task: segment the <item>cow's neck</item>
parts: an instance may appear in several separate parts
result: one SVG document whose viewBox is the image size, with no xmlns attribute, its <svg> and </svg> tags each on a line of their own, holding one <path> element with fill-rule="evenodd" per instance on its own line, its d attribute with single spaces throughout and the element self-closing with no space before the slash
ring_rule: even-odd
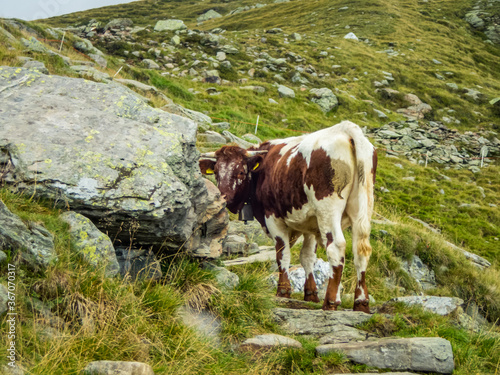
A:
<svg viewBox="0 0 500 375">
<path fill-rule="evenodd" d="M 250 181 L 250 190 L 247 202 L 251 205 L 253 212 L 254 217 L 261 225 L 265 230 L 267 234 L 267 227 L 265 223 L 265 214 L 264 209 L 260 201 L 257 197 L 257 192 L 256 194 L 258 184 L 260 179 L 264 177 L 260 174 L 258 174 L 253 177 Z"/>
</svg>

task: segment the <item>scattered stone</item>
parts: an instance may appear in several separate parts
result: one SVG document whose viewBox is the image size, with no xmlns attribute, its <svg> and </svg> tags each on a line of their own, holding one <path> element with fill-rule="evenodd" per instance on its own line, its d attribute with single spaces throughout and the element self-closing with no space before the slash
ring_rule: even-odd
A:
<svg viewBox="0 0 500 375">
<path fill-rule="evenodd" d="M 344 36 L 344 39 L 359 41 L 358 37 L 352 32 L 350 32 Z"/>
<path fill-rule="evenodd" d="M 219 123 L 213 123 L 212 122 L 211 127 L 217 130 L 226 130 L 230 129 L 230 123 L 226 122 L 221 122 Z"/>
<path fill-rule="evenodd" d="M 242 137 L 245 141 L 256 144 L 258 144 L 262 143 L 262 140 L 260 138 L 253 134 L 244 134 Z"/>
<path fill-rule="evenodd" d="M 110 239 L 107 235 L 103 233 L 88 219 L 82 215 L 72 211 L 68 211 L 59 216 L 61 219 L 70 225 L 70 230 L 71 240 L 75 250 L 94 268 L 104 268 L 106 277 L 113 277 L 118 273 L 120 268 L 116 256 L 114 248 Z"/>
<path fill-rule="evenodd" d="M 226 53 L 222 51 L 218 51 L 216 55 L 216 59 L 221 62 L 226 60 Z"/>
<path fill-rule="evenodd" d="M 382 369 L 403 370 L 450 374 L 454 371 L 453 352 L 450 342 L 442 338 L 436 337 L 431 338 L 414 338 L 382 339 L 376 342 L 370 342 L 322 345 L 316 348 L 316 352 L 320 355 L 326 355 L 333 352 L 341 352 L 345 354 L 349 360 L 355 362 Z"/>
<path fill-rule="evenodd" d="M 294 90 L 283 85 L 279 85 L 278 88 L 278 93 L 281 98 L 295 98 L 295 94 Z"/>
<path fill-rule="evenodd" d="M 407 305 L 411 306 L 415 305 L 422 306 L 424 310 L 426 310 L 439 315 L 445 316 L 453 313 L 459 309 L 465 303 L 462 299 L 454 297 L 423 296 L 408 296 L 404 297 L 398 297 L 394 298 L 386 303 L 394 303 L 401 302 Z"/>
<path fill-rule="evenodd" d="M 437 287 L 434 271 L 424 264 L 420 258 L 416 255 L 414 255 L 411 261 L 402 261 L 402 268 L 411 276 L 415 279 L 424 291 L 427 290 L 432 289 Z"/>
<path fill-rule="evenodd" d="M 7 254 L 4 252 L 0 250 L 0 264 L 4 263 L 7 259 Z"/>
<path fill-rule="evenodd" d="M 279 104 L 277 101 L 271 98 L 268 99 L 269 103 L 274 104 Z"/>
<path fill-rule="evenodd" d="M 228 131 L 224 129 L 223 134 L 226 138 L 227 141 L 231 143 L 231 142 L 235 143 L 239 146 L 246 149 L 252 146 L 253 146 L 253 144 L 242 139 L 234 135 Z"/>
<path fill-rule="evenodd" d="M 197 22 L 199 22 L 200 23 L 211 19 L 220 18 L 223 16 L 211 8 L 210 10 L 201 15 L 197 18 Z"/>
<path fill-rule="evenodd" d="M 229 289 L 234 289 L 239 283 L 239 276 L 234 273 L 230 271 L 223 267 L 219 267 L 209 263 L 204 263 L 204 267 L 214 272 L 216 277 L 217 282 L 221 285 Z"/>
<path fill-rule="evenodd" d="M 281 335 L 273 334 L 262 334 L 246 340 L 239 346 L 239 351 L 250 352 L 271 350 L 278 347 L 285 347 L 302 348 L 302 344 L 296 340 Z"/>
<path fill-rule="evenodd" d="M 155 375 L 152 367 L 147 364 L 138 362 L 110 361 L 95 361 L 88 364 L 83 370 L 83 374 L 88 375 L 107 375 L 111 374 L 128 375 Z"/>
<path fill-rule="evenodd" d="M 176 46 L 180 45 L 181 41 L 180 37 L 178 35 L 174 35 L 171 39 L 171 44 L 175 46 Z"/>
<path fill-rule="evenodd" d="M 373 110 L 377 116 L 378 118 L 383 119 L 387 119 L 388 117 L 385 113 L 379 110 L 375 109 L 373 109 Z"/>
<path fill-rule="evenodd" d="M 202 142 L 216 144 L 226 144 L 227 142 L 225 137 L 216 132 L 212 131 L 207 131 L 204 133 L 199 133 L 197 136 L 197 140 Z"/>
<path fill-rule="evenodd" d="M 46 48 L 43 44 L 34 37 L 32 37 L 28 40 L 24 38 L 21 38 L 21 41 L 25 47 L 29 49 L 31 51 L 41 53 L 50 53 L 51 51 Z"/>
<path fill-rule="evenodd" d="M 133 26 L 133 22 L 131 19 L 127 18 L 117 18 L 119 19 L 114 19 L 107 23 L 105 27 L 104 28 L 105 30 L 116 29 L 124 30 Z"/>
<path fill-rule="evenodd" d="M 143 61 L 142 59 L 142 64 L 148 69 L 160 70 L 160 66 L 154 61 L 150 59 L 144 59 Z"/>
<path fill-rule="evenodd" d="M 290 35 L 290 39 L 296 41 L 300 41 L 302 40 L 302 36 L 299 34 L 295 32 Z"/>
<path fill-rule="evenodd" d="M 182 30 L 187 29 L 187 27 L 182 20 L 172 19 L 168 19 L 170 20 L 163 20 L 157 21 L 156 26 L 155 24 L 154 30 L 159 32 L 164 31 L 171 31 Z"/>
<path fill-rule="evenodd" d="M 339 103 L 337 98 L 330 89 L 326 88 L 321 88 L 319 89 L 311 89 L 310 92 L 313 96 L 310 100 L 315 103 L 318 104 L 321 109 L 324 113 L 327 113 L 338 107 Z"/>
</svg>

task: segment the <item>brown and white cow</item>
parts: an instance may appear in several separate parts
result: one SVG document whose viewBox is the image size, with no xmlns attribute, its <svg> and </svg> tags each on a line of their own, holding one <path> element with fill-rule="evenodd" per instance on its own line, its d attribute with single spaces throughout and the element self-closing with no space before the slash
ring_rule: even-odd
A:
<svg viewBox="0 0 500 375">
<path fill-rule="evenodd" d="M 200 160 L 200 168 L 203 174 L 215 174 L 218 186 L 231 212 L 236 213 L 247 203 L 251 204 L 254 215 L 275 243 L 279 273 L 277 296 L 290 298 L 291 288 L 288 276 L 290 261 L 290 248 L 300 235 L 304 236 L 300 259 L 306 274 L 304 300 L 319 302 L 317 289 L 313 274 L 317 242 L 325 246 L 332 269 L 323 306 L 324 310 L 336 310 L 341 301 L 340 296 L 341 277 L 344 266 L 346 243 L 342 230 L 351 225 L 354 260 L 358 279 L 353 310 L 369 312 L 369 302 L 365 274 L 372 249 L 369 240 L 371 226 L 370 221 L 374 205 L 373 193 L 377 161 L 376 151 L 357 125 L 346 120 L 334 126 L 303 136 L 270 141 L 248 150 L 235 146 L 225 146 L 214 153 L 204 155 L 212 158 Z"/>
</svg>

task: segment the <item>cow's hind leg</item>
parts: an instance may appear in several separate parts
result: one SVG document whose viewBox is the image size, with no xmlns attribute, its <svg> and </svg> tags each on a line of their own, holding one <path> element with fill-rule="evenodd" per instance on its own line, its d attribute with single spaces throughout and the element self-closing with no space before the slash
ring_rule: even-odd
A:
<svg viewBox="0 0 500 375">
<path fill-rule="evenodd" d="M 370 313 L 368 291 L 365 278 L 367 267 L 372 250 L 369 240 L 370 230 L 370 226 L 368 221 L 368 226 L 363 224 L 361 220 L 353 220 L 352 236 L 354 263 L 357 273 L 357 283 L 355 293 L 354 304 L 353 311 L 361 311 L 366 313 Z"/>
<path fill-rule="evenodd" d="M 306 278 L 304 288 L 304 301 L 319 302 L 317 287 L 315 282 L 313 273 L 314 265 L 316 261 L 316 248 L 317 244 L 314 235 L 310 234 L 304 234 L 304 240 L 300 255 L 300 260 L 305 272 L 305 276 Z"/>
<path fill-rule="evenodd" d="M 345 201 L 336 197 L 331 197 L 329 202 L 324 202 L 325 210 L 318 215 L 318 224 L 323 242 L 326 246 L 326 250 L 329 262 L 332 268 L 332 273 L 328 283 L 325 299 L 323 305 L 323 310 L 336 310 L 341 303 L 340 288 L 341 290 L 341 279 L 345 261 L 345 255 L 346 243 L 341 226 L 342 215 L 346 205 Z"/>
</svg>

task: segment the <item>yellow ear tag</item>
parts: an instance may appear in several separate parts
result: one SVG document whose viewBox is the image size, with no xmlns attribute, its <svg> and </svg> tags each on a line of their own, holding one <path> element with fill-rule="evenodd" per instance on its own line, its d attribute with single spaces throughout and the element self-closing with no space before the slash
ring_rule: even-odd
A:
<svg viewBox="0 0 500 375">
<path fill-rule="evenodd" d="M 207 175 L 214 174 L 214 170 L 210 168 L 207 168 L 205 172 Z"/>
<path fill-rule="evenodd" d="M 260 164 L 259 163 L 255 163 L 257 164 L 253 167 L 253 171 L 254 171 L 258 168 Z"/>
</svg>

